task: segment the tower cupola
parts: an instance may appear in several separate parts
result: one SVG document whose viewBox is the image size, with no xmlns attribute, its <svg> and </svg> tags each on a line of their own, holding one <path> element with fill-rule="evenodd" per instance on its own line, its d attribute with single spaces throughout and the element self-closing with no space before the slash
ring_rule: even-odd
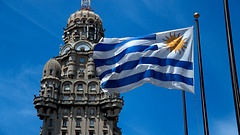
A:
<svg viewBox="0 0 240 135">
<path fill-rule="evenodd" d="M 51 76 L 53 77 L 60 78 L 61 68 L 61 66 L 58 61 L 54 59 L 50 59 L 45 65 L 44 67 L 43 74 L 43 78 Z"/>
<path fill-rule="evenodd" d="M 94 43 L 98 43 L 101 38 L 104 37 L 104 31 L 102 23 L 102 20 L 99 15 L 93 12 L 90 8 L 90 0 L 82 0 L 81 6 L 81 10 L 74 12 L 76 13 L 71 14 L 68 20 L 66 28 L 65 27 L 64 32 L 63 39 L 65 44 L 69 43 L 73 43 L 78 41 L 81 40 L 87 40 L 90 42 Z"/>
</svg>

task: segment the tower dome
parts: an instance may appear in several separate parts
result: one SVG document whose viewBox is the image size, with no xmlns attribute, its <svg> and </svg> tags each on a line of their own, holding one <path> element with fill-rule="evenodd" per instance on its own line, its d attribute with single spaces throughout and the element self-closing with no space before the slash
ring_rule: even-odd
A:
<svg viewBox="0 0 240 135">
<path fill-rule="evenodd" d="M 50 76 L 59 78 L 60 76 L 61 71 L 61 67 L 58 61 L 52 58 L 53 59 L 51 59 L 45 64 L 43 72 L 43 78 L 46 77 Z"/>
<path fill-rule="evenodd" d="M 95 13 L 91 10 L 87 8 L 81 8 L 83 9 L 79 10 L 72 14 L 70 16 L 68 19 L 66 28 L 64 30 L 63 41 L 64 39 L 65 44 L 69 43 L 73 43 L 78 41 L 81 40 L 87 40 L 93 43 L 98 43 L 101 38 L 104 37 L 104 32 L 102 22 L 102 20 L 99 15 Z"/>
<path fill-rule="evenodd" d="M 81 10 L 74 12 L 76 13 L 71 14 L 69 18 L 68 17 L 67 28 L 70 27 L 75 26 L 73 25 L 84 24 L 93 24 L 91 25 L 98 24 L 100 27 L 102 24 L 102 20 L 99 15 L 90 10 L 83 9 Z"/>
</svg>

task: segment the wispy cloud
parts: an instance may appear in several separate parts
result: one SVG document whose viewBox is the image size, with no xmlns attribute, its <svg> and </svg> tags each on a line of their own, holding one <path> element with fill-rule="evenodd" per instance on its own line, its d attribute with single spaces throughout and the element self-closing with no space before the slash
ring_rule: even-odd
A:
<svg viewBox="0 0 240 135">
<path fill-rule="evenodd" d="M 229 117 L 217 120 L 213 123 L 215 124 L 210 126 L 213 127 L 212 130 L 213 128 L 212 133 L 214 135 L 238 135 L 236 121 L 234 117 L 233 116 L 235 115 L 231 115 L 231 117 Z"/>
<path fill-rule="evenodd" d="M 5 1 L 5 4 L 14 11 L 17 12 L 17 13 L 25 18 L 29 21 L 36 25 L 38 27 L 42 29 L 56 38 L 62 40 L 59 36 L 60 35 L 58 35 L 52 31 L 48 28 L 43 25 L 31 17 L 27 14 L 16 7 L 16 6 L 9 2 Z"/>
</svg>

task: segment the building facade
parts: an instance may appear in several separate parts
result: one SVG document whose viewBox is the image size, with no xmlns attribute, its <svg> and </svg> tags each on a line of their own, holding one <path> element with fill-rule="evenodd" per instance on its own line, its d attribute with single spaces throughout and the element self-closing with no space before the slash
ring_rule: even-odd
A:
<svg viewBox="0 0 240 135">
<path fill-rule="evenodd" d="M 123 106 L 124 102 L 118 93 L 111 94 L 102 92 L 100 88 L 100 81 L 96 74 L 94 62 L 92 57 L 93 55 L 93 47 L 104 35 L 104 31 L 101 18 L 90 9 L 90 0 L 82 0 L 81 6 L 81 10 L 75 12 L 69 17 L 66 28 L 65 27 L 63 36 L 64 44 L 60 50 L 59 56 L 50 59 L 45 65 L 43 71 L 39 95 L 34 97 L 34 106 L 37 111 L 37 115 L 43 122 L 40 133 L 40 135 L 122 135 L 121 129 L 117 126 L 119 114 Z"/>
</svg>

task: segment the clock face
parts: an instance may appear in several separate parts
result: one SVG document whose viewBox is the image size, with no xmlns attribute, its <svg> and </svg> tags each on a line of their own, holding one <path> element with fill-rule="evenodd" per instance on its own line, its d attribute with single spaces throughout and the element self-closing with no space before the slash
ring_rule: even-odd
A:
<svg viewBox="0 0 240 135">
<path fill-rule="evenodd" d="M 61 55 L 63 55 L 67 53 L 70 49 L 71 48 L 68 44 L 67 46 L 63 47 L 61 51 Z"/>
<path fill-rule="evenodd" d="M 90 49 L 90 48 L 87 44 L 83 43 L 76 45 L 75 49 L 78 51 L 89 51 Z"/>
</svg>

